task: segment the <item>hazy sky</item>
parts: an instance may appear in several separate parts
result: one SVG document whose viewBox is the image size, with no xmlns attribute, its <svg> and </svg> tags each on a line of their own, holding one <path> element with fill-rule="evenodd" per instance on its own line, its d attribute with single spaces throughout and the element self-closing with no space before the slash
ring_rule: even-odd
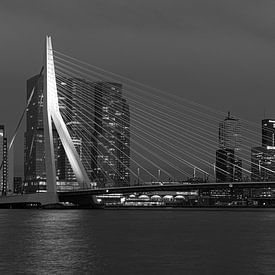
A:
<svg viewBox="0 0 275 275">
<path fill-rule="evenodd" d="M 257 122 L 262 119 L 264 111 L 275 118 L 274 104 L 275 100 L 275 1 L 271 0 L 133 0 L 46 0 L 0 0 L 0 32 L 1 36 L 0 51 L 1 55 L 0 76 L 1 82 L 0 123 L 6 124 L 9 136 L 13 131 L 24 107 L 26 99 L 26 79 L 39 72 L 42 62 L 45 34 L 52 35 L 54 48 L 70 55 L 152 86 L 163 89 L 222 111 L 231 110 L 233 114 Z"/>
</svg>

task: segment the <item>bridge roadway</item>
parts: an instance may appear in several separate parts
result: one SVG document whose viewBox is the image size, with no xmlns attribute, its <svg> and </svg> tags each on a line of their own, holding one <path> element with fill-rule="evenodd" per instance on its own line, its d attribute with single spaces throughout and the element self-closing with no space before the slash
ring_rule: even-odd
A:
<svg viewBox="0 0 275 275">
<path fill-rule="evenodd" d="M 201 190 L 222 189 L 233 188 L 231 189 L 260 188 L 275 188 L 275 181 L 268 182 L 242 182 L 220 183 L 160 183 L 147 185 L 135 186 L 120 187 L 98 188 L 70 191 L 58 191 L 56 195 L 48 192 L 24 194 L 14 194 L 6 196 L 0 196 L 0 208 L 18 208 L 31 206 L 35 205 L 39 206 L 49 206 L 58 204 L 58 202 L 70 202 L 80 206 L 97 207 L 97 204 L 94 196 L 102 194 L 127 193 L 143 192 L 164 191 L 180 191 Z"/>
<path fill-rule="evenodd" d="M 268 182 L 240 182 L 218 183 L 192 183 L 162 184 L 134 186 L 120 187 L 98 188 L 82 190 L 72 191 L 58 191 L 59 202 L 66 202 L 70 201 L 73 202 L 87 199 L 88 197 L 103 194 L 110 194 L 119 193 L 123 194 L 128 193 L 142 192 L 163 191 L 181 191 L 200 190 L 223 189 L 231 188 L 234 189 L 259 188 L 275 188 L 275 181 Z"/>
</svg>

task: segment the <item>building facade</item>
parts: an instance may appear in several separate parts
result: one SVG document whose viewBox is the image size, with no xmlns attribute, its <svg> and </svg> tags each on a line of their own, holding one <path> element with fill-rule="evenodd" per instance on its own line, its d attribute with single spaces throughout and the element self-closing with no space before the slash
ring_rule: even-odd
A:
<svg viewBox="0 0 275 275">
<path fill-rule="evenodd" d="M 219 124 L 219 148 L 224 149 L 230 149 L 234 150 L 234 152 L 238 154 L 238 151 L 240 151 L 241 139 L 241 125 L 239 119 L 237 119 L 231 116 L 230 112 L 228 112 L 228 116 L 221 122 Z"/>
<path fill-rule="evenodd" d="M 0 182 L 1 194 L 4 195 L 6 194 L 8 190 L 7 191 L 8 184 L 7 186 L 8 176 L 8 150 L 7 139 L 5 133 L 5 129 L 4 125 L 0 125 L 0 163 L 1 167 L 0 172 Z"/>
<path fill-rule="evenodd" d="M 13 181 L 14 183 L 14 188 L 13 192 L 16 193 L 22 193 L 23 191 L 23 181 L 22 177 L 14 177 Z"/>
<path fill-rule="evenodd" d="M 58 98 L 60 111 L 79 156 L 82 163 L 91 181 L 96 183 L 100 186 L 121 186 L 130 184 L 130 117 L 129 106 L 122 94 L 122 85 L 117 83 L 97 82 L 90 82 L 83 79 L 59 77 L 57 79 Z M 46 190 L 46 177 L 43 114 L 43 77 L 37 75 L 27 80 L 27 100 L 35 89 L 26 114 L 27 126 L 25 134 L 25 144 L 24 191 L 29 192 L 34 192 Z M 53 126 L 54 154 L 55 153 L 57 183 L 61 186 L 70 183 L 76 184 L 76 179 L 54 125 Z"/>
<path fill-rule="evenodd" d="M 93 172 L 94 164 L 93 166 L 94 159 L 92 147 L 93 143 L 92 143 L 94 131 L 94 92 L 92 83 L 83 79 L 75 78 L 70 78 L 64 79 L 63 77 L 62 81 L 58 81 L 57 86 L 60 92 L 59 95 L 59 102 L 60 110 L 75 147 L 79 155 L 81 161 L 91 181 L 93 180 Z M 71 182 L 75 182 L 76 178 L 72 169 L 61 142 L 59 140 L 58 149 L 57 174 L 60 181 Z"/>
<path fill-rule="evenodd" d="M 263 119 L 262 122 L 262 146 L 256 147 L 251 147 L 251 181 L 275 181 L 275 120 L 271 119 Z"/>
<path fill-rule="evenodd" d="M 96 180 L 103 186 L 125 186 L 130 185 L 130 112 L 128 103 L 122 94 L 122 85 L 118 83 L 104 82 L 94 83 L 95 97 L 95 127 L 93 145 L 95 158 L 94 175 Z"/>
<path fill-rule="evenodd" d="M 228 112 L 228 116 L 221 122 L 219 124 L 219 136 L 218 134 L 219 142 L 219 148 L 216 152 L 216 181 L 221 182 L 242 181 L 242 161 L 240 157 L 241 135 L 241 125 L 239 120 L 231 116 L 230 112 Z"/>
<path fill-rule="evenodd" d="M 46 178 L 45 155 L 44 135 L 43 118 L 43 76 L 37 75 L 27 80 L 27 102 L 30 97 L 34 88 L 34 92 L 26 113 L 26 126 L 25 139 L 24 162 L 24 180 L 25 184 L 24 188 L 26 192 L 34 192 L 39 191 L 46 190 Z M 57 132 L 53 127 L 53 135 L 55 156 L 57 156 L 58 140 L 58 136 Z M 56 160 L 57 163 L 57 157 Z"/>
<path fill-rule="evenodd" d="M 266 147 L 253 147 L 251 150 L 251 180 L 254 181 L 274 181 L 275 179 L 275 149 L 270 149 Z"/>
<path fill-rule="evenodd" d="M 275 149 L 275 120 L 269 119 L 265 119 L 263 120 L 262 121 L 262 146 L 264 147 L 268 147 L 271 149 Z M 271 148 L 272 147 L 274 148 Z"/>
</svg>

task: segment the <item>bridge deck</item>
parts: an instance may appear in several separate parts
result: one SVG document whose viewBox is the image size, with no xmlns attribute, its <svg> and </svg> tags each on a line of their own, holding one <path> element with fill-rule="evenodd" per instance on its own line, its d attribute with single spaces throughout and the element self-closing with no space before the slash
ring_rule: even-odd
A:
<svg viewBox="0 0 275 275">
<path fill-rule="evenodd" d="M 228 188 L 236 189 L 255 188 L 275 188 L 275 182 L 233 182 L 231 183 L 187 183 L 163 185 L 153 185 L 133 186 L 121 187 L 99 188 L 90 189 L 86 190 L 70 191 L 61 191 L 57 192 L 56 199 L 56 204 L 59 200 L 61 202 L 68 201 L 79 202 L 88 203 L 86 204 L 92 203 L 91 197 L 97 195 L 103 194 L 122 193 L 146 192 L 159 191 L 178 191 L 203 190 L 219 189 Z M 37 203 L 42 205 L 53 204 L 53 194 L 45 192 L 45 193 L 22 194 L 7 196 L 0 196 L 0 205 L 24 204 Z"/>
<path fill-rule="evenodd" d="M 68 197 L 74 196 L 93 195 L 117 193 L 125 193 L 140 192 L 163 191 L 187 191 L 199 189 L 201 190 L 205 190 L 229 188 L 243 189 L 246 188 L 275 188 L 275 182 L 272 181 L 268 182 L 241 182 L 219 183 L 184 183 L 180 184 L 158 185 L 151 185 L 133 186 L 121 187 L 99 188 L 89 189 L 87 190 L 69 191 L 58 192 L 59 196 L 63 198 Z"/>
</svg>

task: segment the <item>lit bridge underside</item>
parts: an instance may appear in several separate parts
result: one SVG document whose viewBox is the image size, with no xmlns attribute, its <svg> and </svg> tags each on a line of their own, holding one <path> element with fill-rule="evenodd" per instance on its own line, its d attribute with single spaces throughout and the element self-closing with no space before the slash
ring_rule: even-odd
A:
<svg viewBox="0 0 275 275">
<path fill-rule="evenodd" d="M 110 194 L 119 193 L 124 194 L 135 193 L 165 191 L 185 191 L 198 190 L 202 191 L 222 189 L 230 189 L 234 190 L 238 189 L 269 188 L 275 188 L 275 182 L 272 181 L 268 182 L 242 182 L 220 183 L 182 183 L 162 185 L 147 185 L 139 186 L 119 187 L 101 188 L 86 190 L 72 191 L 68 191 L 58 192 L 59 202 L 69 202 L 76 203 L 81 202 L 88 199 L 89 197 L 102 194 Z"/>
<path fill-rule="evenodd" d="M 236 190 L 249 189 L 275 188 L 275 182 L 272 181 L 268 182 L 243 182 L 221 183 L 181 183 L 165 185 L 150 185 L 138 186 L 120 187 L 100 188 L 75 191 L 57 191 L 58 202 L 69 202 L 75 204 L 76 206 L 88 208 L 98 208 L 93 196 L 104 194 L 113 194 L 118 193 L 123 194 L 140 193 L 164 191 L 189 191 L 193 190 L 206 191 L 224 189 Z M 20 194 L 12 196 L 2 196 L 0 202 L 0 208 L 21 208 L 37 206 L 37 207 L 50 205 L 51 198 L 51 194 L 47 193 Z"/>
</svg>

